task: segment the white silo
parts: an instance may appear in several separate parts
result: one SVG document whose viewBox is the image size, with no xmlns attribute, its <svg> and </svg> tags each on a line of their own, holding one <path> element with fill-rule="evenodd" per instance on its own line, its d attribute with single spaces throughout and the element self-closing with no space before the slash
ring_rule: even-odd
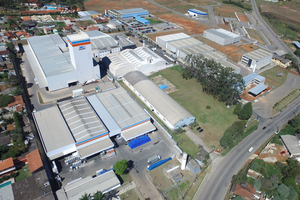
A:
<svg viewBox="0 0 300 200">
<path fill-rule="evenodd" d="M 184 152 L 182 157 L 181 166 L 181 170 L 185 170 L 187 159 L 187 153 Z"/>
</svg>

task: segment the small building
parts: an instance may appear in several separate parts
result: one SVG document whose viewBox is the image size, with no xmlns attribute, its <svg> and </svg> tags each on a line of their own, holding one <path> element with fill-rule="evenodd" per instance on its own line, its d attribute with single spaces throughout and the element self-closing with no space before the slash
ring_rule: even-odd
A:
<svg viewBox="0 0 300 200">
<path fill-rule="evenodd" d="M 190 159 L 187 164 L 188 169 L 194 174 L 200 172 L 201 172 L 200 166 L 194 159 Z"/>
<path fill-rule="evenodd" d="M 202 18 L 207 18 L 207 15 L 209 15 L 205 12 L 195 9 L 188 9 L 188 13 L 191 17 Z"/>
<path fill-rule="evenodd" d="M 190 38 L 190 36 L 184 33 L 175 33 L 177 34 L 172 34 L 161 36 L 156 37 L 156 43 L 165 48 L 167 48 L 167 43 L 169 42 L 185 39 Z"/>
<path fill-rule="evenodd" d="M 122 23 L 116 20 L 110 20 L 109 23 L 106 24 L 106 26 L 112 29 L 115 29 L 122 28 Z"/>
<path fill-rule="evenodd" d="M 72 29 L 72 26 L 65 26 L 67 27 L 63 27 L 63 31 L 66 33 L 70 33 Z"/>
<path fill-rule="evenodd" d="M 260 94 L 265 91 L 268 87 L 269 86 L 262 84 L 264 83 L 259 83 L 258 85 L 253 88 L 252 87 L 249 91 L 249 95 L 250 94 L 254 96 L 256 96 Z"/>
<path fill-rule="evenodd" d="M 262 49 L 259 49 L 243 54 L 241 61 L 244 64 L 254 70 L 253 71 L 254 73 L 256 69 L 260 69 L 271 63 L 272 58 L 273 54 L 270 52 L 266 50 Z"/>
<path fill-rule="evenodd" d="M 214 42 L 224 46 L 226 45 L 233 44 L 240 42 L 240 35 L 233 33 L 224 29 L 208 29 L 210 30 L 205 30 L 203 34 L 203 37 L 208 39 Z"/>
<path fill-rule="evenodd" d="M 108 10 L 108 15 L 109 15 L 117 19 L 127 18 L 140 17 L 149 15 L 149 11 L 142 8 L 130 8 L 132 9 L 116 10 L 112 9 Z"/>
<path fill-rule="evenodd" d="M 230 22 L 231 21 L 227 18 L 223 18 L 223 21 L 225 25 L 228 25 Z"/>
<path fill-rule="evenodd" d="M 136 48 L 136 44 L 129 39 L 130 38 L 123 36 L 125 35 L 118 35 L 114 37 L 116 38 L 116 39 L 119 44 L 119 46 L 120 46 L 122 50 L 129 49 L 134 49 Z"/>
<path fill-rule="evenodd" d="M 299 137 L 297 137 L 293 135 L 282 135 L 280 136 L 283 143 L 288 151 L 290 156 L 289 157 L 291 158 L 300 157 L 300 142 L 298 138 Z"/>
<path fill-rule="evenodd" d="M 293 41 L 294 44 L 297 49 L 300 49 L 300 43 L 297 41 Z"/>
<path fill-rule="evenodd" d="M 37 26 L 36 25 L 36 23 L 34 21 L 30 20 L 26 21 L 22 21 L 22 23 L 25 27 L 30 28 Z"/>
<path fill-rule="evenodd" d="M 140 23 L 147 25 L 151 24 L 149 23 L 151 22 L 141 17 L 136 17 L 135 20 Z"/>
<path fill-rule="evenodd" d="M 35 173 L 44 169 L 43 162 L 42 162 L 40 154 L 38 149 L 35 149 L 35 150 L 27 154 L 26 157 L 28 163 L 29 169 L 31 173 Z"/>
<path fill-rule="evenodd" d="M 263 85 L 265 81 L 265 77 L 262 76 L 255 73 L 252 73 L 248 75 L 244 77 L 243 76 L 243 80 L 245 87 L 251 86 L 249 85 L 253 84 L 257 84 L 257 85 L 262 83 Z"/>
<path fill-rule="evenodd" d="M 45 34 L 48 34 L 52 32 L 52 29 L 49 27 L 43 26 L 43 30 Z"/>
<path fill-rule="evenodd" d="M 5 32 L 6 31 L 6 27 L 4 26 L 0 26 L 0 32 Z"/>
<path fill-rule="evenodd" d="M 245 182 L 240 183 L 242 184 L 236 184 L 232 186 L 234 187 L 230 190 L 234 193 L 245 198 L 247 200 L 251 200 L 255 193 L 255 190 L 253 186 Z"/>
<path fill-rule="evenodd" d="M 3 175 L 8 175 L 17 169 L 16 168 L 14 165 L 13 159 L 12 158 L 8 158 L 4 160 L 1 160 L 0 163 L 0 177 L 5 176 Z"/>
<path fill-rule="evenodd" d="M 257 179 L 261 176 L 263 176 L 261 174 L 251 169 L 248 169 L 247 176 L 247 177 L 251 177 L 252 178 Z"/>
<path fill-rule="evenodd" d="M 280 56 L 274 53 L 272 57 L 272 62 L 279 66 L 284 67 L 282 68 L 287 68 L 292 62 L 291 60 L 287 59 L 283 56 Z"/>
<path fill-rule="evenodd" d="M 16 40 L 17 38 L 15 34 L 11 32 L 6 32 L 5 31 L 4 36 L 6 36 L 8 40 Z"/>
<path fill-rule="evenodd" d="M 180 128 L 180 127 L 187 126 L 195 121 L 195 117 L 193 116 L 173 99 L 142 73 L 138 71 L 132 71 L 123 76 L 123 80 L 127 87 L 129 87 L 137 96 L 140 99 L 147 105 L 155 115 L 161 119 L 164 124 L 172 130 Z"/>
<path fill-rule="evenodd" d="M 101 13 L 99 13 L 95 11 L 89 10 L 91 11 L 79 11 L 78 14 L 81 18 L 89 18 L 96 17 Z"/>
</svg>

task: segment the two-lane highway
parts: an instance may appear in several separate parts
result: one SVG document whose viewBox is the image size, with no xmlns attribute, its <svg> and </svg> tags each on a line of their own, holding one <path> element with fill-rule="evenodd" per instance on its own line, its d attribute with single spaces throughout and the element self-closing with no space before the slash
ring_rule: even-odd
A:
<svg viewBox="0 0 300 200">
<path fill-rule="evenodd" d="M 253 146 L 255 150 L 260 147 L 263 143 L 269 139 L 272 134 L 278 129 L 278 126 L 281 126 L 298 113 L 300 111 L 295 109 L 300 103 L 300 97 L 299 97 L 294 101 L 278 115 L 272 119 L 262 119 L 260 124 L 257 130 L 252 133 L 241 142 L 226 155 L 212 173 L 212 174 L 208 181 L 202 183 L 202 192 L 200 196 L 194 199 L 209 200 L 220 200 L 224 198 L 231 184 L 231 180 L 233 175 L 237 174 L 238 172 L 243 166 L 247 161 L 251 155 L 248 151 L 249 148 Z M 262 129 L 263 127 L 267 127 L 266 129 Z"/>
</svg>

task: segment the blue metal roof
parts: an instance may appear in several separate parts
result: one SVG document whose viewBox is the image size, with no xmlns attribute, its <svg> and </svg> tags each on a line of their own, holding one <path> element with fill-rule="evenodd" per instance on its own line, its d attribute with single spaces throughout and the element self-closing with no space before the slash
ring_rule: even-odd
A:
<svg viewBox="0 0 300 200">
<path fill-rule="evenodd" d="M 150 22 L 149 21 L 145 19 L 140 17 L 137 17 L 135 18 L 136 20 L 137 21 L 144 24 L 150 24 Z"/>
<path fill-rule="evenodd" d="M 259 84 L 253 88 L 249 90 L 249 93 L 251 93 L 255 95 L 255 96 L 259 94 L 268 88 L 268 86 L 267 86 L 262 83 Z"/>
<path fill-rule="evenodd" d="M 190 9 L 187 11 L 193 12 L 200 15 L 207 15 L 207 13 L 196 9 Z"/>
<path fill-rule="evenodd" d="M 300 48 L 300 43 L 297 41 L 293 41 L 293 43 L 297 46 L 295 47 Z"/>
<path fill-rule="evenodd" d="M 243 78 L 244 83 L 246 83 L 256 78 L 260 80 L 265 80 L 265 77 L 262 76 L 255 73 L 252 73 L 244 77 Z"/>
<path fill-rule="evenodd" d="M 100 14 L 98 12 L 90 10 L 91 11 L 85 11 L 91 15 L 98 14 Z"/>
</svg>

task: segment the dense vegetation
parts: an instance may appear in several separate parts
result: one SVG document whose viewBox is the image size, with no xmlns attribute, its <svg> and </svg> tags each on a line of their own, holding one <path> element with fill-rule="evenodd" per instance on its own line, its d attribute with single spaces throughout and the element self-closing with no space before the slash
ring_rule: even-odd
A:
<svg viewBox="0 0 300 200">
<path fill-rule="evenodd" d="M 225 131 L 223 136 L 220 140 L 220 145 L 225 148 L 229 147 L 230 148 L 234 146 L 235 145 L 235 141 L 239 140 L 240 138 L 244 133 L 244 128 L 246 124 L 246 121 L 236 121 Z"/>
<path fill-rule="evenodd" d="M 6 94 L 7 95 L 0 94 L 0 107 L 4 107 L 8 105 L 9 103 L 13 102 L 14 99 L 13 96 L 8 95 Z"/>
<path fill-rule="evenodd" d="M 249 11 L 253 10 L 252 9 L 252 7 L 241 3 L 242 2 L 237 2 L 229 0 L 230 1 L 221 1 L 225 4 L 232 4 L 236 6 L 240 7 Z"/>
<path fill-rule="evenodd" d="M 219 63 L 213 60 L 205 58 L 203 55 L 195 56 L 189 55 L 186 59 L 187 63 L 190 63 L 182 71 L 182 77 L 186 79 L 194 78 L 202 84 L 203 92 L 212 95 L 216 99 L 229 105 L 235 104 L 239 98 L 240 92 L 244 90 L 244 86 L 242 77 L 240 74 L 236 74 L 232 68 L 225 68 Z"/>
</svg>

